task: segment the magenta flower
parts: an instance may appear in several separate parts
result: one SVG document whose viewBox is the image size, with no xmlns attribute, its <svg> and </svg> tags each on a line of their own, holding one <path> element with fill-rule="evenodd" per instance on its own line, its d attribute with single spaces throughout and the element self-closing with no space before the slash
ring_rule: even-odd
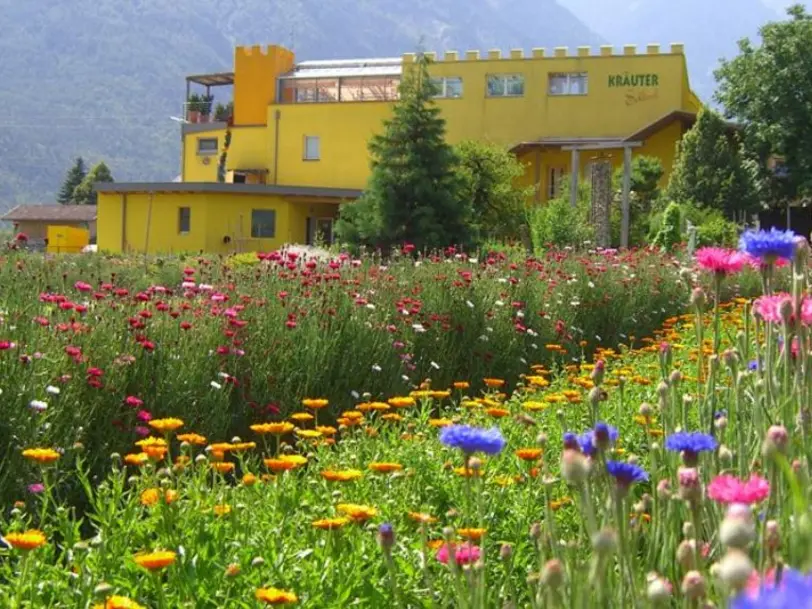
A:
<svg viewBox="0 0 812 609">
<path fill-rule="evenodd" d="M 724 248 L 712 247 L 703 247 L 696 251 L 695 256 L 698 264 L 702 269 L 713 272 L 719 275 L 728 275 L 738 273 L 747 261 L 746 255 L 738 251 Z"/>
<path fill-rule="evenodd" d="M 456 562 L 459 566 L 475 562 L 480 558 L 481 552 L 479 547 L 471 544 L 468 541 L 458 545 L 452 544 L 450 549 L 448 543 L 444 543 L 439 549 L 436 554 L 436 559 L 443 564 L 448 564 L 451 552 L 453 550 Z"/>
<path fill-rule="evenodd" d="M 45 487 L 43 483 L 33 483 L 28 485 L 28 491 L 33 494 L 39 494 L 45 491 Z"/>
<path fill-rule="evenodd" d="M 142 406 L 144 402 L 139 398 L 135 396 L 127 396 L 124 401 L 127 406 L 134 407 L 138 407 Z"/>
<path fill-rule="evenodd" d="M 745 483 L 732 475 L 719 475 L 707 486 L 707 495 L 716 502 L 724 504 L 752 504 L 760 502 L 769 496 L 770 488 L 769 481 L 753 473 Z"/>
<path fill-rule="evenodd" d="M 150 412 L 145 410 L 140 410 L 137 414 L 137 418 L 142 421 L 144 422 L 148 422 L 152 420 L 152 416 Z"/>
<path fill-rule="evenodd" d="M 134 430 L 136 434 L 142 437 L 147 437 L 150 433 L 150 429 L 146 427 L 142 426 L 135 426 Z"/>
</svg>

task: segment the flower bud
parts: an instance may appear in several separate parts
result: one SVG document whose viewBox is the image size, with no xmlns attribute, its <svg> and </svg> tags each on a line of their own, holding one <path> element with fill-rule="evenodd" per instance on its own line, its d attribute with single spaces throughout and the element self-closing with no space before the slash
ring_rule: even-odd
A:
<svg viewBox="0 0 812 609">
<path fill-rule="evenodd" d="M 672 593 L 672 588 L 670 583 L 655 573 L 651 573 L 647 578 L 647 589 L 646 594 L 649 601 L 654 605 L 665 605 L 671 599 Z"/>
<path fill-rule="evenodd" d="M 694 307 L 701 311 L 703 310 L 706 303 L 706 299 L 704 291 L 699 287 L 697 287 L 692 290 L 690 298 L 690 304 Z"/>
<path fill-rule="evenodd" d="M 711 354 L 708 359 L 708 366 L 710 374 L 714 374 L 718 371 L 719 365 L 719 358 L 717 354 Z"/>
<path fill-rule="evenodd" d="M 260 567 L 265 564 L 265 559 L 260 556 L 256 556 L 258 557 L 253 558 L 250 563 L 252 567 Z"/>
<path fill-rule="evenodd" d="M 561 561 L 557 559 L 552 559 L 547 561 L 544 566 L 541 573 L 541 583 L 553 589 L 555 589 L 562 585 L 564 581 L 564 570 Z"/>
<path fill-rule="evenodd" d="M 594 407 L 598 406 L 600 402 L 603 399 L 604 391 L 597 385 L 589 391 L 588 397 L 590 404 Z"/>
<path fill-rule="evenodd" d="M 667 383 L 662 381 L 658 384 L 657 389 L 658 395 L 661 399 L 665 399 L 668 395 L 669 387 Z"/>
<path fill-rule="evenodd" d="M 589 462 L 585 456 L 578 451 L 573 449 L 565 449 L 562 454 L 561 471 L 563 477 L 570 485 L 578 486 L 582 484 L 586 479 L 589 473 Z"/>
<path fill-rule="evenodd" d="M 649 404 L 644 402 L 640 406 L 638 410 L 639 415 L 646 417 L 650 417 L 653 413 L 653 407 Z"/>
<path fill-rule="evenodd" d="M 683 373 L 679 370 L 673 370 L 669 377 L 669 384 L 676 387 L 683 379 Z"/>
<path fill-rule="evenodd" d="M 595 364 L 593 369 L 590 375 L 591 380 L 592 380 L 596 387 L 600 385 L 604 379 L 605 371 L 605 362 L 602 360 L 598 360 Z"/>
<path fill-rule="evenodd" d="M 698 470 L 694 467 L 680 467 L 678 472 L 679 488 L 679 497 L 683 500 L 692 503 L 697 503 L 703 499 L 703 490 L 701 481 Z"/>
<path fill-rule="evenodd" d="M 778 311 L 781 318 L 784 323 L 789 323 L 793 315 L 793 311 L 794 307 L 792 301 L 788 298 L 784 298 L 779 304 Z"/>
<path fill-rule="evenodd" d="M 666 479 L 663 479 L 658 482 L 657 487 L 657 494 L 660 499 L 666 501 L 672 498 L 670 480 Z"/>
<path fill-rule="evenodd" d="M 537 540 L 541 537 L 542 531 L 542 527 L 540 522 L 534 522 L 530 528 L 529 534 L 532 539 Z"/>
<path fill-rule="evenodd" d="M 732 452 L 726 445 L 721 445 L 718 450 L 718 454 L 720 461 L 725 467 L 729 467 L 731 465 L 733 456 Z"/>
<path fill-rule="evenodd" d="M 690 600 L 696 600 L 701 598 L 705 595 L 706 585 L 704 578 L 698 571 L 689 571 L 683 579 L 681 588 L 684 595 Z"/>
<path fill-rule="evenodd" d="M 395 542 L 395 536 L 393 526 L 389 523 L 382 523 L 378 529 L 378 542 L 384 552 L 389 552 L 394 544 Z"/>
<path fill-rule="evenodd" d="M 513 551 L 512 545 L 508 543 L 502 543 L 500 547 L 500 559 L 504 561 L 508 560 L 512 557 Z"/>
<path fill-rule="evenodd" d="M 756 530 L 751 511 L 749 507 L 740 505 L 733 504 L 728 509 L 725 517 L 720 526 L 719 533 L 719 537 L 722 544 L 729 548 L 744 549 L 748 547 L 755 539 L 756 535 Z"/>
<path fill-rule="evenodd" d="M 108 596 L 114 591 L 114 587 L 110 584 L 106 582 L 101 582 L 96 585 L 93 591 L 94 596 L 102 598 L 106 598 Z"/>
<path fill-rule="evenodd" d="M 728 551 L 719 564 L 716 571 L 718 578 L 734 591 L 739 591 L 744 587 L 750 578 L 754 568 L 752 563 L 746 553 L 736 549 Z"/>
<path fill-rule="evenodd" d="M 785 454 L 788 443 L 788 434 L 786 428 L 782 425 L 772 425 L 767 432 L 762 447 L 762 454 L 766 457 L 770 457 L 776 454 Z"/>
<path fill-rule="evenodd" d="M 696 567 L 694 557 L 695 559 L 695 553 L 696 543 L 694 539 L 684 539 L 679 545 L 677 549 L 676 556 L 678 562 L 682 567 L 687 569 Z"/>
<path fill-rule="evenodd" d="M 765 539 L 768 550 L 775 551 L 780 547 L 781 543 L 779 523 L 775 520 L 770 520 L 766 522 L 765 529 Z"/>
<path fill-rule="evenodd" d="M 728 349 L 723 352 L 723 360 L 726 366 L 732 370 L 734 370 L 738 365 L 739 358 L 737 352 L 733 349 Z"/>
<path fill-rule="evenodd" d="M 548 435 L 543 432 L 538 435 L 536 439 L 536 443 L 539 447 L 544 448 L 545 448 L 548 442 Z"/>
<path fill-rule="evenodd" d="M 728 424 L 728 420 L 726 416 L 719 416 L 714 422 L 715 428 L 721 431 L 725 430 Z"/>
<path fill-rule="evenodd" d="M 608 528 L 604 528 L 593 535 L 592 541 L 593 549 L 600 555 L 609 555 L 615 551 L 618 543 L 617 534 L 613 529 Z"/>
</svg>

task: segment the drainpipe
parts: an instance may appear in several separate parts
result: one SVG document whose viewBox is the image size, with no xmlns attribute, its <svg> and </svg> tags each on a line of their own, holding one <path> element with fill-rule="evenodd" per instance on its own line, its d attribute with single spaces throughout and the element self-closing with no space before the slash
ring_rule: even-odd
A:
<svg viewBox="0 0 812 609">
<path fill-rule="evenodd" d="M 275 112 L 275 131 L 274 154 L 274 161 L 273 182 L 274 186 L 278 184 L 278 163 L 279 141 L 279 133 L 281 114 L 281 112 L 278 108 Z"/>
</svg>

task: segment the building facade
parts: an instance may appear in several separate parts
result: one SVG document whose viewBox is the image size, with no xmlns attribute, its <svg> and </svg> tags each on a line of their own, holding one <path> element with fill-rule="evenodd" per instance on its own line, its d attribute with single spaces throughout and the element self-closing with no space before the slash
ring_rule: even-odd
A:
<svg viewBox="0 0 812 609">
<path fill-rule="evenodd" d="M 329 240 L 339 203 L 359 196 L 370 173 L 367 143 L 391 114 L 401 81 L 415 65 L 414 53 L 395 58 L 297 62 L 292 52 L 280 46 L 236 48 L 233 72 L 187 77 L 187 102 L 182 130 L 181 174 L 179 183 L 99 184 L 99 248 L 104 250 L 233 252 L 269 249 L 291 242 L 311 242 L 318 234 Z M 683 46 L 675 43 L 664 49 L 652 44 L 641 50 L 636 47 L 567 48 L 523 50 L 432 54 L 429 69 L 437 89 L 437 102 L 446 121 L 449 143 L 470 139 L 489 141 L 512 150 L 525 168 L 521 185 L 532 186 L 537 204 L 558 196 L 565 175 L 588 181 L 592 162 L 608 158 L 618 168 L 638 154 L 660 157 L 668 174 L 673 164 L 677 142 L 694 121 L 702 104 L 690 88 Z M 212 112 L 212 94 L 224 87 L 234 106 Z"/>
</svg>

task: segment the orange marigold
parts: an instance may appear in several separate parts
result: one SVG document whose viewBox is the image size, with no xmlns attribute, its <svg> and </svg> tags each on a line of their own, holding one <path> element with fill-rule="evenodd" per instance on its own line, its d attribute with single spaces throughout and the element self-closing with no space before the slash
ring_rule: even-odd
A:
<svg viewBox="0 0 812 609">
<path fill-rule="evenodd" d="M 484 381 L 485 385 L 490 388 L 497 388 L 501 387 L 505 384 L 505 380 L 501 379 L 493 378 L 485 378 Z"/>
<path fill-rule="evenodd" d="M 425 513 L 415 512 L 409 512 L 408 515 L 409 518 L 414 521 L 423 524 L 430 524 L 438 522 L 438 519 L 430 515 Z"/>
<path fill-rule="evenodd" d="M 460 537 L 473 541 L 478 541 L 484 536 L 488 529 L 480 528 L 461 528 L 456 531 Z"/>
<path fill-rule="evenodd" d="M 257 481 L 257 476 L 251 473 L 245 473 L 242 479 L 242 484 L 245 486 L 253 486 Z"/>
<path fill-rule="evenodd" d="M 438 418 L 436 419 L 429 419 L 429 425 L 433 427 L 439 428 L 446 427 L 452 425 L 453 421 L 447 418 Z"/>
<path fill-rule="evenodd" d="M 306 439 L 317 439 L 322 437 L 322 433 L 320 431 L 304 429 L 296 429 L 295 433 L 298 437 Z"/>
<path fill-rule="evenodd" d="M 98 604 L 94 606 L 94 609 L 146 609 L 145 607 L 126 597 L 115 595 L 105 600 L 104 604 Z"/>
<path fill-rule="evenodd" d="M 140 452 L 142 453 L 133 453 L 125 455 L 124 460 L 126 464 L 134 466 L 140 466 L 145 464 L 149 461 L 149 457 L 146 453 Z"/>
<path fill-rule="evenodd" d="M 302 400 L 302 404 L 307 408 L 316 410 L 321 409 L 326 407 L 329 403 L 327 399 L 319 398 L 308 398 Z"/>
<path fill-rule="evenodd" d="M 339 504 L 337 507 L 337 511 L 349 517 L 356 522 L 363 522 L 377 516 L 378 512 L 376 508 L 360 504 Z"/>
<path fill-rule="evenodd" d="M 231 506 L 227 504 L 221 504 L 219 505 L 215 505 L 213 509 L 214 513 L 218 516 L 228 515 L 232 510 Z"/>
<path fill-rule="evenodd" d="M 216 471 L 223 474 L 233 472 L 235 468 L 235 464 L 230 462 L 212 462 L 211 467 Z"/>
<path fill-rule="evenodd" d="M 161 419 L 154 419 L 148 422 L 148 425 L 154 429 L 162 433 L 170 433 L 175 431 L 184 425 L 184 422 L 178 418 L 163 418 Z"/>
<path fill-rule="evenodd" d="M 206 437 L 199 434 L 193 433 L 184 433 L 176 436 L 180 442 L 186 442 L 193 445 L 205 445 L 207 441 Z"/>
<path fill-rule="evenodd" d="M 351 481 L 359 479 L 363 476 L 363 471 L 352 469 L 347 470 L 326 470 L 321 472 L 321 476 L 326 480 L 331 481 L 341 481 L 339 482 Z"/>
<path fill-rule="evenodd" d="M 502 408 L 494 407 L 486 408 L 485 412 L 489 415 L 496 418 L 501 418 L 506 416 L 509 414 L 509 410 Z"/>
<path fill-rule="evenodd" d="M 160 489 L 156 488 L 150 488 L 143 491 L 140 496 L 140 503 L 145 506 L 152 506 L 158 503 L 160 499 Z"/>
<path fill-rule="evenodd" d="M 158 551 L 154 552 L 135 555 L 134 560 L 138 565 L 151 571 L 163 569 L 173 564 L 176 559 L 176 553 L 172 551 Z"/>
<path fill-rule="evenodd" d="M 466 381 L 458 381 L 453 383 L 453 387 L 456 389 L 461 390 L 465 390 L 470 388 L 470 384 Z"/>
<path fill-rule="evenodd" d="M 542 449 L 538 448 L 523 448 L 515 451 L 516 456 L 523 460 L 528 461 L 535 461 L 540 457 L 542 453 Z"/>
<path fill-rule="evenodd" d="M 390 473 L 396 471 L 400 471 L 404 468 L 401 464 L 392 462 L 374 462 L 369 464 L 369 469 L 379 473 Z"/>
<path fill-rule="evenodd" d="M 283 435 L 289 433 L 294 430 L 294 425 L 289 422 L 272 422 L 268 423 L 264 423 L 251 425 L 250 429 L 255 432 L 261 434 L 266 434 Z"/>
<path fill-rule="evenodd" d="M 305 422 L 313 420 L 314 418 L 312 414 L 301 412 L 303 413 L 295 413 L 290 416 L 290 420 L 291 419 L 298 422 Z"/>
<path fill-rule="evenodd" d="M 24 458 L 43 464 L 48 464 L 57 461 L 61 456 L 59 452 L 49 448 L 30 448 L 24 450 L 22 454 Z"/>
<path fill-rule="evenodd" d="M 414 398 L 409 396 L 401 396 L 397 397 L 393 397 L 388 400 L 389 405 L 396 408 L 400 408 L 412 406 L 416 403 Z"/>
<path fill-rule="evenodd" d="M 296 603 L 298 601 L 298 597 L 292 592 L 278 589 L 273 587 L 271 588 L 263 588 L 257 589 L 255 595 L 257 600 L 272 605 L 279 605 Z"/>
<path fill-rule="evenodd" d="M 16 549 L 27 551 L 38 548 L 46 544 L 47 540 L 43 532 L 35 529 L 31 529 L 23 532 L 19 532 L 8 533 L 4 538 L 7 543 Z"/>
<path fill-rule="evenodd" d="M 312 527 L 323 530 L 333 530 L 338 529 L 344 526 L 349 522 L 348 518 L 341 517 L 335 518 L 322 519 L 312 522 Z"/>
<path fill-rule="evenodd" d="M 317 426 L 316 431 L 320 433 L 324 436 L 334 436 L 337 432 L 336 428 L 329 426 Z"/>
</svg>

